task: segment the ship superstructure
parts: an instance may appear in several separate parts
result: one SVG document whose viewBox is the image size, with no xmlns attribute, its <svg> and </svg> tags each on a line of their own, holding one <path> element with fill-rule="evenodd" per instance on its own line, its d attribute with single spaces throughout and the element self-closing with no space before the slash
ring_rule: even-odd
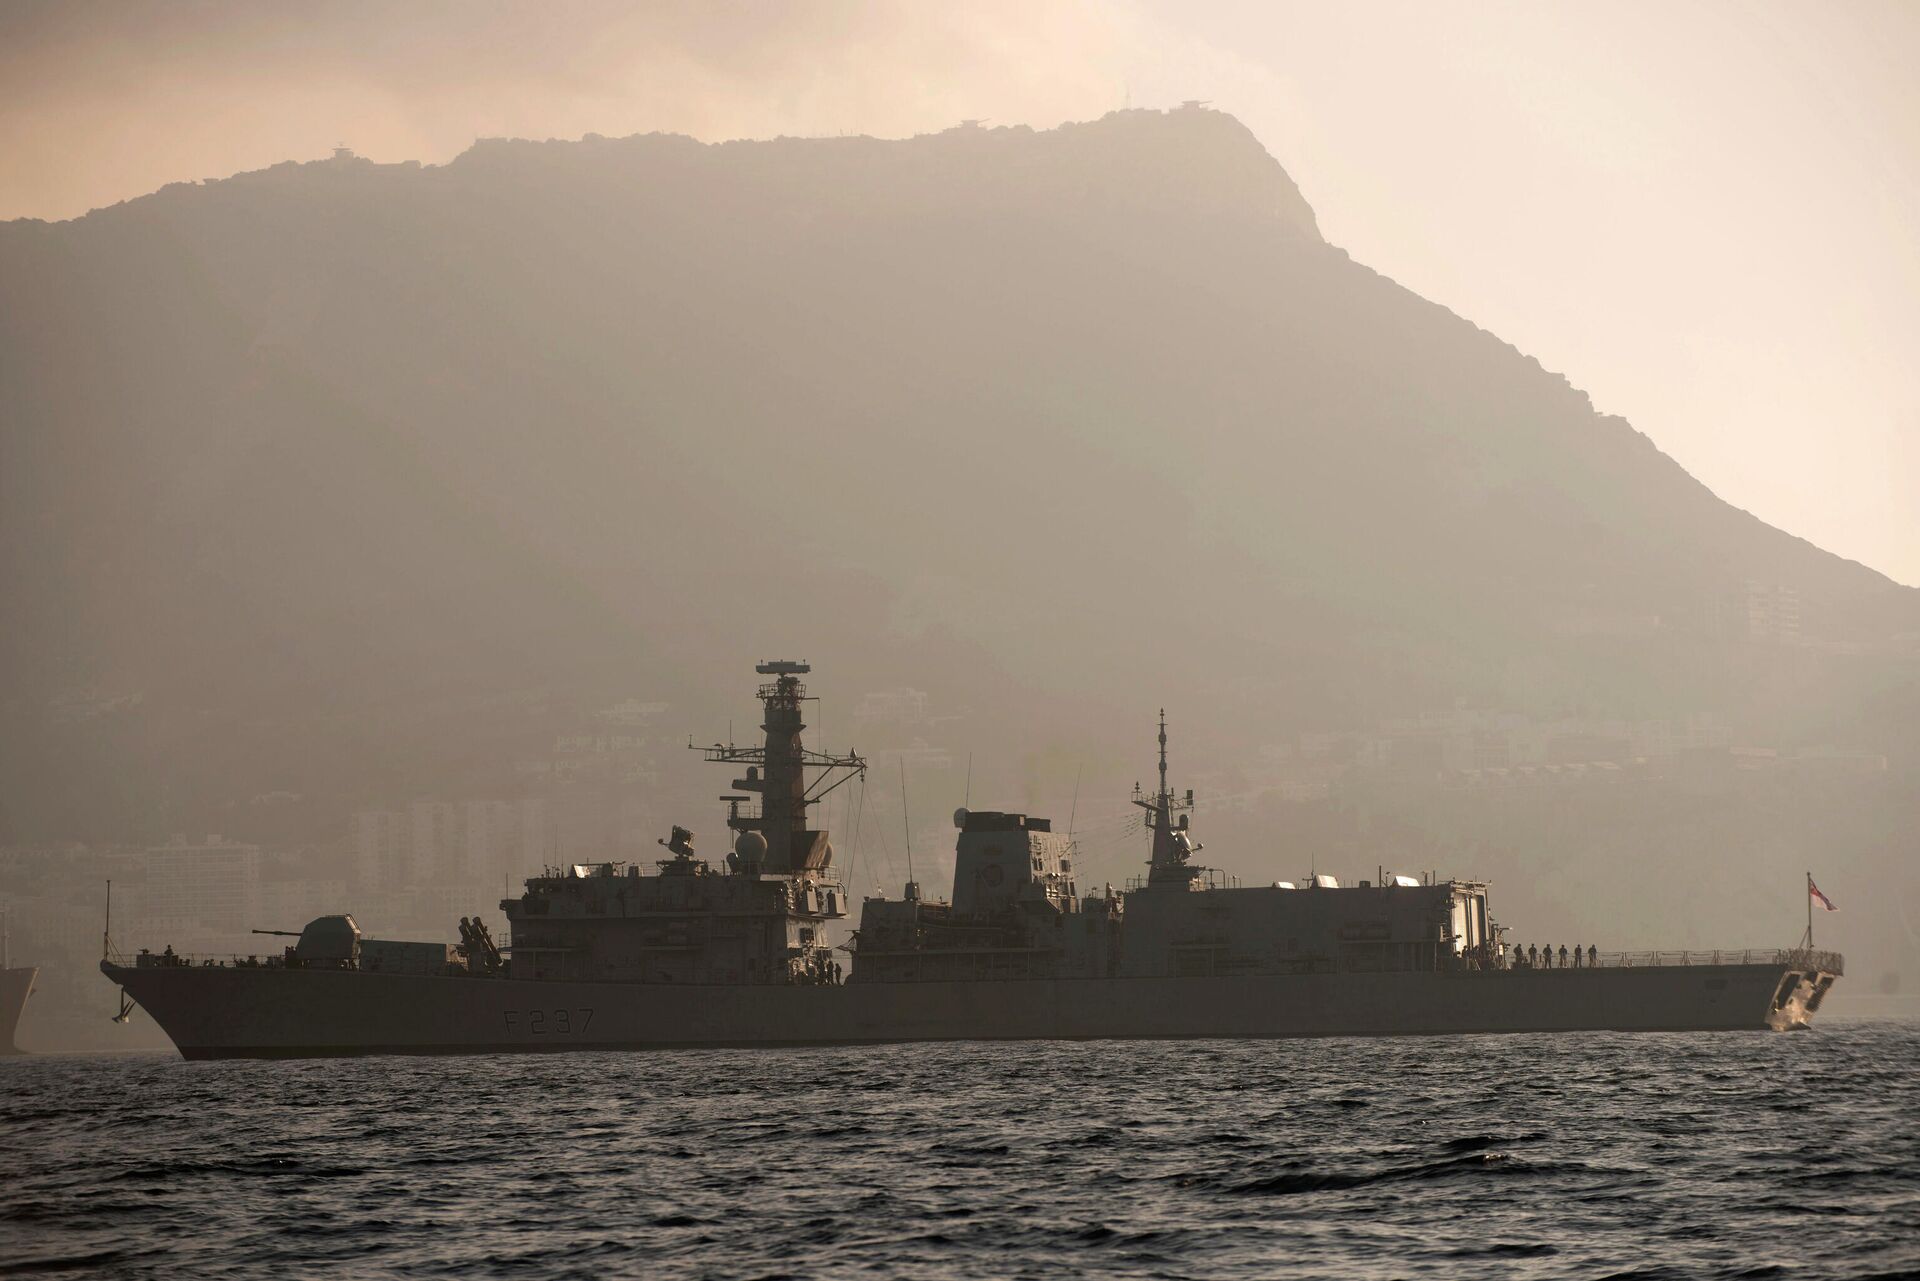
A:
<svg viewBox="0 0 1920 1281">
<path fill-rule="evenodd" d="M 954 817 L 958 831 L 952 899 L 923 899 L 914 883 L 902 900 L 872 897 L 864 900 L 857 930 L 849 946 L 854 958 L 849 982 L 916 982 L 934 980 L 1016 980 L 1107 972 L 1103 960 L 1111 946 L 1110 924 L 1117 918 L 1118 903 L 1111 900 L 1077 900 L 1070 843 L 1044 819 L 1008 812 L 958 810 Z"/>
<path fill-rule="evenodd" d="M 1192 839 L 1193 792 L 1177 793 L 1169 784 L 1165 710 L 1158 722 L 1158 787 L 1134 792 L 1149 840 L 1147 871 L 1126 889 L 1076 897 L 1071 844 L 1053 832 L 1047 819 L 1018 814 L 961 810 L 952 901 L 866 899 L 853 945 L 852 982 L 977 978 L 1149 978 L 1417 972 L 1495 969 L 1505 964 L 1483 882 L 1427 882 L 1405 876 L 1344 888 L 1329 874 L 1245 888 L 1193 860 L 1202 847 Z"/>
<path fill-rule="evenodd" d="M 349 915 L 318 918 L 279 957 L 211 959 L 150 952 L 105 958 L 102 971 L 149 1011 L 188 1057 L 849 1043 L 926 1039 L 1262 1037 L 1580 1030 L 1686 1030 L 1805 1027 L 1843 968 L 1839 955 L 1798 948 L 1549 959 L 1521 958 L 1490 915 L 1485 883 L 1398 875 L 1346 887 L 1324 872 L 1250 887 L 1196 861 L 1194 793 L 1170 786 L 1166 714 L 1158 719 L 1157 786 L 1133 791 L 1148 840 L 1146 871 L 1123 888 L 1080 886 L 1073 842 L 1043 817 L 1002 810 L 959 810 L 951 897 L 929 898 L 910 880 L 901 897 L 867 896 L 844 954 L 830 946 L 826 927 L 850 914 L 828 833 L 810 823 L 809 810 L 867 767 L 862 756 L 811 751 L 803 743 L 806 663 L 761 663 L 762 741 L 697 749 L 738 773 L 723 801 L 732 845 L 718 865 L 701 857 L 690 829 L 674 826 L 653 869 L 607 861 L 550 868 L 502 903 L 511 937 L 501 945 L 478 917 L 459 921 L 459 944 L 364 939 Z"/>
<path fill-rule="evenodd" d="M 708 761 L 746 767 L 725 801 L 733 843 L 720 870 L 696 855 L 694 833 L 677 825 L 661 843 L 671 856 L 657 861 L 657 875 L 643 875 L 640 866 L 611 863 L 572 865 L 529 880 L 521 897 L 501 901 L 512 933 L 512 975 L 542 981 L 745 984 L 833 983 L 842 972 L 827 941 L 826 925 L 846 915 L 846 891 L 832 870 L 833 848 L 827 832 L 809 826 L 808 810 L 846 781 L 863 774 L 867 764 L 859 755 L 810 752 L 802 741 L 805 662 L 762 662 L 757 671 L 774 679 L 761 686 L 764 742 L 758 746 L 716 744 L 703 750 Z"/>
<path fill-rule="evenodd" d="M 1190 813 L 1194 808 L 1193 791 L 1188 789 L 1183 798 L 1177 798 L 1168 784 L 1168 770 L 1166 721 L 1164 707 L 1160 712 L 1158 726 L 1158 788 L 1150 796 L 1144 795 L 1136 782 L 1131 803 L 1145 811 L 1144 821 L 1151 838 L 1147 888 L 1184 890 L 1205 886 L 1204 869 L 1191 861 L 1198 849 L 1189 836 Z"/>
</svg>

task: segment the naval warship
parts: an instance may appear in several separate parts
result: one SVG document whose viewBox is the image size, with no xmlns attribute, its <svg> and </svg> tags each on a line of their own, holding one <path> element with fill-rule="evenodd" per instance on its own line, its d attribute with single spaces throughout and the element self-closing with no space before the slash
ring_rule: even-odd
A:
<svg viewBox="0 0 1920 1281">
<path fill-rule="evenodd" d="M 741 769 L 726 800 L 731 847 L 718 867 L 699 856 L 690 831 L 675 826 L 654 871 L 612 861 L 550 868 L 500 905 L 511 933 L 500 943 L 480 918 L 461 918 L 457 945 L 364 938 L 350 914 L 317 918 L 279 956 L 215 959 L 148 951 L 103 958 L 101 971 L 153 1017 L 187 1059 L 864 1043 L 979 1039 L 1239 1038 L 1576 1031 L 1782 1030 L 1805 1027 L 1843 969 L 1840 955 L 1801 948 L 1544 957 L 1510 946 L 1482 882 L 1396 875 L 1345 887 L 1328 874 L 1246 887 L 1195 861 L 1192 794 L 1169 786 L 1164 712 L 1160 717 L 1158 787 L 1133 793 L 1151 844 L 1145 872 L 1125 887 L 1079 890 L 1072 841 L 1043 816 L 961 809 L 951 897 L 926 897 L 911 880 L 900 897 L 865 897 L 851 938 L 835 947 L 828 928 L 852 912 L 827 831 L 810 826 L 809 809 L 867 768 L 864 758 L 804 747 L 805 662 L 761 663 L 762 743 L 704 747 L 705 759 Z"/>
</svg>

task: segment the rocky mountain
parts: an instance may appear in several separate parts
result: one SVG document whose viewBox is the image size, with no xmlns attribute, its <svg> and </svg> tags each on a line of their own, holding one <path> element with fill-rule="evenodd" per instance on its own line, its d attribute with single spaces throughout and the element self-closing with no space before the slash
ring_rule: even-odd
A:
<svg viewBox="0 0 1920 1281">
<path fill-rule="evenodd" d="M 702 144 L 682 137 L 482 142 L 444 167 L 334 159 L 178 186 L 65 223 L 0 224 L 0 553 L 9 624 L 0 634 L 0 841 L 194 824 L 238 798 L 283 791 L 327 799 L 317 816 L 397 784 L 423 791 L 490 770 L 562 710 L 637 692 L 672 700 L 691 728 L 739 714 L 754 658 L 809 656 L 844 709 L 858 691 L 910 684 L 965 712 L 970 747 L 1020 761 L 1063 741 L 1104 743 L 1166 702 L 1218 753 L 1458 702 L 1641 717 L 1711 710 L 1769 740 L 1915 746 L 1911 651 L 1920 595 L 1732 508 L 1556 372 L 1329 246 L 1283 168 L 1230 115 L 1128 111 L 1053 130 L 963 128 L 903 141 L 848 138 Z"/>
</svg>

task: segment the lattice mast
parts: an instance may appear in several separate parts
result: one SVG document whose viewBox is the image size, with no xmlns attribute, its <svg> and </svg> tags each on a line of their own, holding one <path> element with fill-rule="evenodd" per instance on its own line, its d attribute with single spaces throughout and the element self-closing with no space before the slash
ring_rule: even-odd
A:
<svg viewBox="0 0 1920 1281">
<path fill-rule="evenodd" d="M 1193 791 L 1189 789 L 1177 797 L 1168 784 L 1167 734 L 1165 711 L 1161 708 L 1158 723 L 1158 789 L 1149 796 L 1136 784 L 1131 802 L 1146 811 L 1145 823 L 1151 836 L 1148 886 L 1188 887 L 1203 871 L 1191 863 L 1191 857 L 1200 847 L 1192 842 L 1188 833 L 1190 812 L 1194 809 Z"/>
<path fill-rule="evenodd" d="M 803 744 L 803 703 L 809 699 L 799 677 L 811 671 L 806 662 L 770 661 L 756 665 L 757 673 L 775 678 L 757 690 L 763 705 L 764 744 L 758 747 L 715 744 L 703 750 L 705 761 L 747 765 L 744 776 L 731 781 L 735 791 L 750 794 L 722 796 L 729 808 L 727 824 L 735 833 L 733 865 L 741 872 L 785 875 L 827 868 L 832 854 L 826 831 L 809 828 L 807 810 L 847 780 L 864 775 L 867 762 L 856 753 L 836 754 L 808 750 Z M 758 795 L 758 808 L 744 810 Z"/>
</svg>

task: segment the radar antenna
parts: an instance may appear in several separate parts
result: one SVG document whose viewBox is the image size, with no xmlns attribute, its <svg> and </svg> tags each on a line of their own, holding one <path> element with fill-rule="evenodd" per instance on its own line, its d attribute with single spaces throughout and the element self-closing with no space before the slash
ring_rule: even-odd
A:
<svg viewBox="0 0 1920 1281">
<path fill-rule="evenodd" d="M 1152 837 L 1147 883 L 1149 888 L 1192 888 L 1204 869 L 1190 862 L 1191 856 L 1201 848 L 1188 837 L 1189 813 L 1194 807 L 1193 791 L 1189 789 L 1178 798 L 1168 784 L 1167 736 L 1165 710 L 1161 708 L 1158 723 L 1158 759 L 1159 785 L 1155 792 L 1148 796 L 1136 783 L 1132 803 L 1147 811 L 1145 822 Z"/>
<path fill-rule="evenodd" d="M 762 746 L 715 744 L 702 750 L 708 762 L 746 765 L 744 776 L 731 781 L 735 791 L 750 795 L 722 797 L 729 807 L 727 826 L 741 835 L 734 844 L 743 870 L 784 875 L 826 869 L 832 857 L 826 832 L 808 828 L 807 810 L 853 777 L 864 777 L 867 761 L 856 753 L 835 754 L 808 750 L 802 742 L 802 702 L 809 701 L 799 677 L 810 672 L 809 663 L 780 660 L 758 663 L 756 673 L 775 678 L 757 690 L 764 707 Z M 758 812 L 742 812 L 742 806 L 751 803 L 753 793 L 760 797 Z M 809 781 L 808 770 L 819 772 Z"/>
</svg>

